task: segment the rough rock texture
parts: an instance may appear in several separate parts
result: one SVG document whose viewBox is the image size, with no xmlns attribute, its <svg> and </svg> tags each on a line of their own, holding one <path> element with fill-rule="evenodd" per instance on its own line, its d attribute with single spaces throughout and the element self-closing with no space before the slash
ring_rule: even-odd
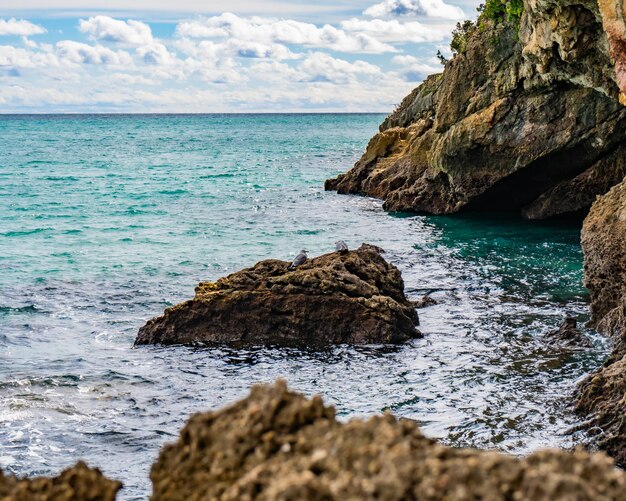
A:
<svg viewBox="0 0 626 501">
<path fill-rule="evenodd" d="M 603 367 L 591 375 L 580 385 L 577 406 L 579 411 L 589 416 L 587 427 L 594 438 L 595 445 L 609 453 L 622 466 L 626 467 L 626 180 L 597 200 L 583 224 L 582 241 L 585 258 L 585 284 L 591 295 L 592 326 L 609 335 L 613 343 L 613 352 Z"/>
<path fill-rule="evenodd" d="M 183 429 L 177 442 L 164 447 L 152 469 L 153 501 L 233 500 L 281 500 L 285 501 L 330 500 L 490 500 L 577 501 L 623 500 L 626 492 L 626 473 L 615 469 L 611 460 L 602 454 L 591 455 L 581 452 L 543 451 L 521 459 L 493 452 L 449 448 L 424 437 L 413 421 L 396 419 L 390 415 L 341 423 L 336 421 L 333 407 L 325 407 L 319 397 L 308 400 L 302 396 L 288 391 L 285 383 L 280 381 L 272 386 L 255 386 L 247 398 L 217 412 L 194 415 Z"/>
<path fill-rule="evenodd" d="M 58 477 L 48 478 L 19 479 L 13 476 L 4 476 L 0 470 L 0 501 L 115 501 L 117 491 L 121 488 L 122 483 L 106 479 L 98 469 L 90 469 L 84 463 L 80 462 L 73 467 L 62 472 Z"/>
<path fill-rule="evenodd" d="M 599 8 L 602 18 L 603 28 L 606 33 L 610 50 L 610 54 L 615 64 L 616 80 L 620 88 L 620 101 L 626 105 L 626 4 L 621 0 L 598 0 Z"/>
<path fill-rule="evenodd" d="M 196 289 L 195 298 L 167 309 L 163 315 L 150 321 L 139 331 L 135 344 L 244 343 L 264 344 L 321 343 L 398 343 L 421 336 L 414 326 L 418 323 L 417 313 L 404 294 L 404 284 L 398 269 L 384 260 L 378 248 L 364 244 L 358 250 L 345 253 L 334 252 L 309 260 L 292 271 L 288 270 L 289 262 L 273 260 L 262 261 L 254 266 L 220 279 L 215 283 L 201 283 Z"/>
<path fill-rule="evenodd" d="M 446 66 L 443 74 L 431 76 L 408 96 L 381 126 L 380 131 L 370 142 L 364 155 L 350 171 L 326 182 L 325 188 L 342 193 L 361 193 L 383 199 L 386 210 L 449 213 L 461 210 L 514 210 L 536 219 L 586 212 L 597 195 L 604 193 L 623 178 L 626 143 L 626 110 L 619 102 L 618 72 L 612 59 L 597 4 L 594 0 L 527 0 L 518 33 L 512 24 L 487 21 L 470 36 L 465 52 L 454 57 Z"/>
</svg>

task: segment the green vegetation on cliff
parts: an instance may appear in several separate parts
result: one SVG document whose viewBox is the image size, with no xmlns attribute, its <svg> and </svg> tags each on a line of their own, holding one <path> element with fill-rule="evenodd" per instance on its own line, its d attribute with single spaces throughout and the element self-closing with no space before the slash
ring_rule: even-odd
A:
<svg viewBox="0 0 626 501">
<path fill-rule="evenodd" d="M 523 0 L 487 0 L 486 4 L 481 4 L 477 9 L 480 14 L 476 22 L 470 20 L 466 20 L 462 23 L 457 23 L 456 27 L 453 31 L 450 46 L 453 54 L 460 54 L 465 53 L 469 39 L 470 39 L 478 28 L 481 32 L 486 29 L 488 24 L 492 24 L 509 23 L 515 27 L 516 32 L 518 32 L 521 16 L 524 10 L 524 5 Z M 499 39 L 493 38 L 492 43 L 498 43 Z"/>
</svg>

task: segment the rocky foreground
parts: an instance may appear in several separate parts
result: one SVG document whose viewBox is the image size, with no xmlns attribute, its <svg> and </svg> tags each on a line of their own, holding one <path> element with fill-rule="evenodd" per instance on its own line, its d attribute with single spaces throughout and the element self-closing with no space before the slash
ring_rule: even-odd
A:
<svg viewBox="0 0 626 501">
<path fill-rule="evenodd" d="M 593 206 L 583 226 L 582 241 L 585 257 L 585 284 L 590 291 L 591 299 L 592 326 L 611 337 L 614 350 L 605 365 L 586 379 L 580 386 L 577 404 L 578 410 L 589 417 L 586 427 L 592 436 L 596 446 L 608 452 L 620 466 L 626 467 L 626 180 L 598 200 Z"/>
<path fill-rule="evenodd" d="M 399 343 L 422 336 L 415 327 L 419 320 L 414 306 L 404 295 L 404 284 L 399 270 L 384 259 L 379 248 L 365 244 L 355 251 L 330 253 L 309 260 L 292 271 L 289 261 L 267 260 L 214 282 L 199 283 L 193 299 L 167 309 L 162 316 L 149 321 L 138 333 L 135 345 L 154 344 L 234 343 L 263 344 L 332 344 Z"/>
<path fill-rule="evenodd" d="M 619 0 L 525 0 L 521 18 L 512 20 L 483 13 L 477 23 L 459 35 L 459 53 L 447 63 L 442 74 L 433 75 L 411 93 L 381 125 L 379 134 L 372 138 L 364 155 L 350 171 L 326 182 L 326 189 L 346 193 L 360 193 L 383 199 L 386 210 L 449 213 L 465 210 L 516 211 L 531 219 L 584 214 L 598 195 L 606 192 L 626 176 L 626 109 L 620 102 L 626 103 L 626 28 L 623 2 Z"/>
<path fill-rule="evenodd" d="M 398 420 L 389 414 L 342 423 L 336 420 L 334 407 L 325 406 L 319 397 L 308 398 L 288 390 L 284 381 L 271 385 L 254 386 L 248 397 L 222 410 L 193 415 L 182 430 L 177 441 L 163 448 L 150 473 L 153 486 L 152 501 L 253 500 L 313 501 L 382 500 L 466 501 L 470 499 L 496 501 L 621 501 L 626 499 L 626 473 L 616 469 L 607 455 L 550 450 L 536 453 L 522 459 L 494 452 L 446 447 L 423 436 L 414 421 Z M 121 485 L 80 464 L 52 479 L 19 480 L 0 475 L 0 500 L 5 501 L 112 501 Z"/>
<path fill-rule="evenodd" d="M 84 463 L 80 462 L 73 467 L 64 471 L 57 477 L 49 478 L 19 479 L 13 476 L 4 476 L 0 470 L 0 500 L 5 501 L 115 501 L 117 493 L 122 486 L 120 482 L 106 479 L 99 470 L 88 468 Z"/>
</svg>

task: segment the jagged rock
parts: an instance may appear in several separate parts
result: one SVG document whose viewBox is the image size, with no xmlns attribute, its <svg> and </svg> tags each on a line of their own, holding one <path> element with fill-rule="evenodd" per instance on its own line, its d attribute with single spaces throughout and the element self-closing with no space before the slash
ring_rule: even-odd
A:
<svg viewBox="0 0 626 501">
<path fill-rule="evenodd" d="M 615 65 L 616 80 L 620 88 L 620 101 L 626 106 L 626 4 L 621 0 L 598 0 L 599 8 L 602 18 L 603 28 L 607 36 L 611 56 Z"/>
<path fill-rule="evenodd" d="M 383 199 L 386 210 L 449 213 L 464 210 L 519 210 L 527 217 L 538 219 L 586 212 L 597 195 L 604 193 L 623 177 L 626 142 L 626 108 L 620 105 L 618 79 L 595 0 L 526 0 L 519 30 L 512 24 L 504 22 L 497 25 L 485 19 L 469 38 L 466 50 L 449 61 L 442 75 L 433 75 L 410 94 L 382 124 L 379 133 L 370 142 L 364 155 L 350 171 L 326 182 L 324 188 L 342 193 L 360 193 Z"/>
<path fill-rule="evenodd" d="M 397 420 L 389 414 L 364 420 L 356 419 L 344 424 L 336 420 L 334 408 L 324 406 L 319 396 L 309 399 L 287 390 L 286 384 L 280 381 L 271 386 L 255 386 L 247 398 L 221 410 L 193 416 L 182 430 L 178 441 L 163 448 L 151 471 L 153 487 L 152 501 L 257 500 L 305 501 L 312 500 L 394 500 L 457 501 L 473 499 L 489 500 L 578 501 L 623 500 L 626 489 L 626 473 L 615 469 L 611 460 L 603 454 L 592 455 L 582 452 L 542 451 L 521 459 L 495 452 L 450 448 L 424 437 L 412 420 Z"/>
<path fill-rule="evenodd" d="M 195 298 L 167 309 L 162 316 L 149 321 L 139 332 L 135 344 L 246 343 L 260 344 L 377 343 L 399 343 L 421 336 L 414 326 L 418 323 L 417 313 L 404 294 L 404 285 L 399 269 L 385 261 L 379 248 L 365 244 L 355 251 L 330 253 L 308 260 L 293 271 L 288 269 L 290 263 L 278 260 L 267 260 L 221 279 L 214 283 L 207 282 L 197 285 Z"/>
<path fill-rule="evenodd" d="M 13 476 L 4 476 L 0 470 L 0 500 L 6 501 L 115 501 L 117 491 L 123 486 L 120 482 L 107 479 L 98 469 L 90 469 L 84 462 L 78 462 L 75 466 L 62 472 L 59 476 L 51 478 L 44 477 L 29 479 L 19 479 Z"/>
<path fill-rule="evenodd" d="M 436 300 L 429 295 L 425 294 L 418 300 L 412 301 L 412 303 L 416 309 L 421 309 L 438 304 L 437 300 Z"/>
<path fill-rule="evenodd" d="M 583 381 L 579 388 L 577 409 L 588 416 L 587 426 L 594 435 L 594 444 L 615 458 L 617 463 L 626 467 L 626 179 L 596 201 L 583 225 L 582 242 L 585 258 L 585 284 L 591 294 L 591 325 L 610 336 L 613 344 L 613 350 L 605 365 Z"/>
<path fill-rule="evenodd" d="M 545 336 L 548 343 L 553 346 L 575 348 L 588 348 L 593 347 L 593 343 L 577 328 L 577 320 L 572 317 L 566 317 L 564 321 L 558 330 L 549 333 Z"/>
</svg>

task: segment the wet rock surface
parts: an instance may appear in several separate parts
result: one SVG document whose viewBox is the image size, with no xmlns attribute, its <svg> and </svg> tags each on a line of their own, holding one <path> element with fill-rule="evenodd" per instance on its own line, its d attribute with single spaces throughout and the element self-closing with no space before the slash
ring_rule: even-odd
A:
<svg viewBox="0 0 626 501">
<path fill-rule="evenodd" d="M 587 348 L 591 348 L 593 344 L 590 339 L 583 334 L 577 327 L 577 320 L 572 317 L 566 317 L 564 321 L 558 330 L 551 332 L 546 335 L 546 341 L 551 345 L 557 347 L 577 349 Z"/>
<path fill-rule="evenodd" d="M 384 259 L 379 248 L 365 244 L 355 251 L 330 253 L 308 260 L 294 270 L 289 269 L 290 263 L 278 260 L 267 260 L 217 281 L 200 283 L 193 299 L 167 309 L 163 315 L 148 322 L 138 333 L 135 344 L 245 343 L 250 344 L 304 344 L 311 345 L 329 343 L 399 343 L 421 336 L 415 326 L 419 321 L 414 307 L 404 295 L 404 284 L 399 270 Z"/>
<path fill-rule="evenodd" d="M 121 487 L 121 483 L 105 478 L 98 469 L 90 469 L 85 463 L 79 462 L 73 467 L 62 472 L 59 476 L 51 478 L 44 477 L 29 479 L 19 479 L 13 476 L 5 476 L 0 470 L 0 500 L 5 501 L 112 501 L 116 498 L 116 494 Z"/>
<path fill-rule="evenodd" d="M 151 471 L 153 486 L 152 500 L 356 500 L 465 500 L 472 499 L 497 500 L 622 500 L 626 491 L 626 474 L 614 468 L 613 462 L 603 454 L 592 455 L 582 452 L 542 451 L 522 459 L 493 452 L 450 448 L 423 437 L 414 421 L 396 419 L 389 414 L 364 420 L 356 419 L 344 424 L 336 420 L 334 408 L 325 406 L 319 396 L 309 399 L 287 390 L 286 384 L 280 381 L 273 385 L 254 387 L 248 397 L 222 410 L 193 416 L 183 429 L 177 442 L 165 446 Z"/>
<path fill-rule="evenodd" d="M 591 325 L 609 336 L 613 344 L 613 350 L 604 367 L 593 373 L 580 385 L 576 409 L 590 418 L 586 424 L 595 446 L 607 451 L 621 466 L 626 467 L 626 180 L 598 199 L 593 206 L 583 225 L 582 242 L 585 258 L 585 284 L 591 295 Z"/>
<path fill-rule="evenodd" d="M 462 210 L 519 211 L 527 218 L 540 219 L 585 213 L 597 195 L 605 192 L 626 174 L 623 161 L 626 144 L 626 109 L 619 104 L 618 63 L 614 64 L 596 2 L 591 1 L 575 3 L 564 0 L 527 0 L 519 28 L 511 24 L 486 21 L 469 36 L 466 50 L 448 62 L 442 74 L 432 76 L 410 94 L 382 124 L 379 133 L 370 142 L 364 155 L 350 171 L 326 182 L 326 189 L 346 193 L 365 194 L 383 199 L 386 210 L 449 213 Z"/>
</svg>

